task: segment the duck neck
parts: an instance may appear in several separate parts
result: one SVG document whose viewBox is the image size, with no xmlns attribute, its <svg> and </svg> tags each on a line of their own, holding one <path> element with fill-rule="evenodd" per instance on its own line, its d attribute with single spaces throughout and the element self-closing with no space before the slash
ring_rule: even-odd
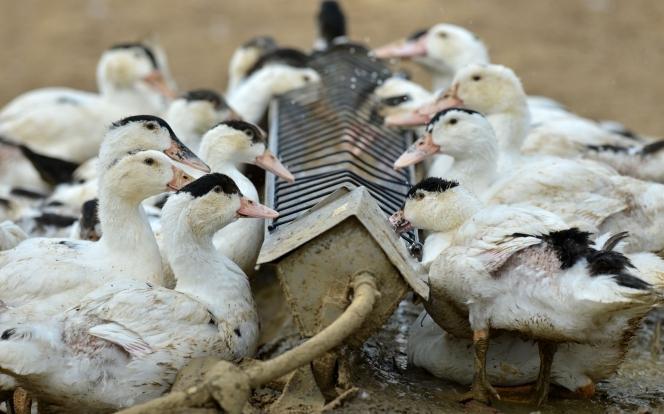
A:
<svg viewBox="0 0 664 414">
<path fill-rule="evenodd" d="M 228 104 L 246 120 L 253 123 L 258 123 L 268 106 L 272 96 L 271 80 L 268 71 L 259 71 L 239 85 L 232 91 L 228 99 Z"/>
<path fill-rule="evenodd" d="M 163 284 L 163 277 L 161 263 L 161 256 L 153 233 L 139 199 L 129 199 L 118 196 L 112 189 L 104 184 L 104 175 L 101 176 L 99 190 L 99 218 L 103 234 L 99 242 L 109 256 L 113 257 L 126 268 L 141 269 L 139 273 L 134 271 L 133 278 L 144 277 L 146 281 L 158 284 Z"/>
<path fill-rule="evenodd" d="M 160 114 L 164 110 L 166 102 L 162 96 L 147 88 L 129 87 L 120 88 L 109 85 L 99 85 L 100 89 L 100 94 L 104 100 L 118 107 L 122 108 L 127 114 L 142 113 Z"/>
<path fill-rule="evenodd" d="M 164 252 L 177 280 L 175 290 L 188 295 L 205 305 L 212 313 L 217 318 L 232 322 L 234 318 L 244 318 L 243 311 L 252 310 L 254 306 L 248 280 L 245 274 L 230 261 L 218 253 L 213 243 L 214 231 L 199 230 L 190 224 L 190 212 L 186 209 L 182 209 L 177 217 L 163 216 L 166 221 L 163 227 Z"/>
<path fill-rule="evenodd" d="M 455 157 L 451 168 L 445 175 L 447 179 L 451 179 L 460 182 L 463 186 L 471 191 L 478 196 L 481 196 L 490 186 L 495 181 L 497 174 L 497 155 L 494 150 L 490 152 L 482 151 L 473 152 L 473 157 Z"/>
<path fill-rule="evenodd" d="M 210 167 L 212 171 L 224 174 L 230 177 L 236 184 L 240 190 L 243 196 L 247 197 L 253 201 L 258 202 L 258 194 L 256 189 L 252 182 L 247 177 L 243 175 L 239 168 L 239 165 L 232 160 L 225 156 L 221 156 L 218 154 L 210 154 L 209 156 L 204 158 Z"/>
<path fill-rule="evenodd" d="M 527 107 L 525 104 L 521 105 L 517 105 L 501 112 L 489 115 L 487 117 L 495 132 L 501 157 L 500 161 L 500 165 L 509 165 L 514 162 L 518 162 L 520 155 L 520 150 L 528 131 L 530 123 L 530 115 Z"/>
</svg>

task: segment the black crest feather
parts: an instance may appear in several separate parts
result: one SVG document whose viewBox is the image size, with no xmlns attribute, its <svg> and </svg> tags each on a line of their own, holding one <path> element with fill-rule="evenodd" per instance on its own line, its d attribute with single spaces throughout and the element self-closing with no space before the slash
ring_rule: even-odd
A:
<svg viewBox="0 0 664 414">
<path fill-rule="evenodd" d="M 459 107 L 450 107 L 452 108 L 447 108 L 435 114 L 431 119 L 427 125 L 427 131 L 443 117 L 450 112 L 460 112 L 465 113 L 471 115 L 479 115 L 483 117 L 482 113 L 467 108 Z"/>
<path fill-rule="evenodd" d="M 436 177 L 430 177 L 426 178 L 415 185 L 411 187 L 407 194 L 407 198 L 411 198 L 418 190 L 421 190 L 431 192 L 443 192 L 455 187 L 459 186 L 459 182 L 446 180 Z"/>
<path fill-rule="evenodd" d="M 227 194 L 242 194 L 234 181 L 229 177 L 223 174 L 217 173 L 212 173 L 203 176 L 185 186 L 178 191 L 178 193 L 186 192 L 190 194 L 194 197 L 199 197 L 203 196 L 218 186 L 221 187 L 222 191 Z"/>
<path fill-rule="evenodd" d="M 215 126 L 225 125 L 238 131 L 243 131 L 248 130 L 252 131 L 252 143 L 266 143 L 266 138 L 265 133 L 258 127 L 250 122 L 239 120 L 229 120 L 220 123 Z"/>
<path fill-rule="evenodd" d="M 128 43 L 122 43 L 116 44 L 110 47 L 109 50 L 128 49 L 136 48 L 142 50 L 146 55 L 150 61 L 154 69 L 158 71 L 159 67 L 155 54 L 151 49 L 142 43 L 130 42 Z"/>
<path fill-rule="evenodd" d="M 198 89 L 189 91 L 182 96 L 185 100 L 190 101 L 207 101 L 213 104 L 216 109 L 228 108 L 228 105 L 224 98 L 216 92 L 212 90 L 206 89 Z"/>
<path fill-rule="evenodd" d="M 304 68 L 309 66 L 309 56 L 298 49 L 290 48 L 278 48 L 267 52 L 261 56 L 257 62 L 248 70 L 246 75 L 247 77 L 264 67 L 270 64 L 282 64 L 298 68 Z"/>
</svg>

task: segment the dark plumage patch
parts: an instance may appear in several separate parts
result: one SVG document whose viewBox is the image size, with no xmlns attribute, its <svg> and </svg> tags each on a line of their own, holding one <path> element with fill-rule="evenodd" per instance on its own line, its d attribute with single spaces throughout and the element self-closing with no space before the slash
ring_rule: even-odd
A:
<svg viewBox="0 0 664 414">
<path fill-rule="evenodd" d="M 216 92 L 212 90 L 206 89 L 199 89 L 197 90 L 193 90 L 188 92 L 183 95 L 183 98 L 188 101 L 207 101 L 213 104 L 216 109 L 221 109 L 228 108 L 228 105 L 224 98 L 223 98 Z"/>
<path fill-rule="evenodd" d="M 44 213 L 39 216 L 35 217 L 34 219 L 36 223 L 42 226 L 52 226 L 56 227 L 61 228 L 67 227 L 73 224 L 78 219 L 75 217 L 62 215 L 51 213 Z"/>
<path fill-rule="evenodd" d="M 74 171 L 78 168 L 79 164 L 61 159 L 40 154 L 31 150 L 31 149 L 24 145 L 20 145 L 19 147 L 25 158 L 29 160 L 42 179 L 46 182 L 52 185 L 56 185 L 62 183 L 67 183 L 72 181 Z"/>
<path fill-rule="evenodd" d="M 47 197 L 46 195 L 41 193 L 26 189 L 19 187 L 15 187 L 11 189 L 10 194 L 16 196 L 35 200 L 39 199 L 43 199 Z"/>
<path fill-rule="evenodd" d="M 0 198 L 0 206 L 2 206 L 6 208 L 9 208 L 11 205 L 11 201 L 8 199 L 4 198 Z"/>
<path fill-rule="evenodd" d="M 450 112 L 460 112 L 465 113 L 471 115 L 479 115 L 483 117 L 481 113 L 470 109 L 459 107 L 450 107 L 452 108 L 447 108 L 435 114 L 431 119 L 427 125 L 427 130 L 429 130 L 443 117 Z"/>
<path fill-rule="evenodd" d="M 4 331 L 2 333 L 0 337 L 0 340 L 8 340 L 16 331 L 15 327 Z"/>
<path fill-rule="evenodd" d="M 411 187 L 407 194 L 407 198 L 412 198 L 418 190 L 430 192 L 443 192 L 455 187 L 456 187 L 460 184 L 455 181 L 450 181 L 435 177 L 429 177 L 421 181 L 417 184 Z"/>
<path fill-rule="evenodd" d="M 262 55 L 258 60 L 247 72 L 246 77 L 247 77 L 266 66 L 273 64 L 282 64 L 297 68 L 304 68 L 308 67 L 309 61 L 309 56 L 301 51 L 293 48 L 277 48 L 277 49 L 269 51 Z"/>
<path fill-rule="evenodd" d="M 161 118 L 153 115 L 134 115 L 119 120 L 115 122 L 111 125 L 110 129 L 115 129 L 126 125 L 133 122 L 156 122 L 162 127 L 167 129 L 172 137 L 176 136 L 169 124 Z"/>
<path fill-rule="evenodd" d="M 240 120 L 230 120 L 219 123 L 214 127 L 225 125 L 238 131 L 243 132 L 249 135 L 253 144 L 260 143 L 266 143 L 266 138 L 265 133 L 258 127 L 252 123 Z"/>
<path fill-rule="evenodd" d="M 429 29 L 428 28 L 426 29 L 421 29 L 416 31 L 407 37 L 407 40 L 412 41 L 418 40 L 418 39 L 427 34 Z"/>
<path fill-rule="evenodd" d="M 242 337 L 241 332 L 239 328 L 235 328 L 234 331 L 235 335 L 239 337 L 241 337 L 241 335 Z"/>
<path fill-rule="evenodd" d="M 168 194 L 164 194 L 154 205 L 156 207 L 160 209 L 162 209 L 169 197 L 170 193 L 166 193 Z"/>
<path fill-rule="evenodd" d="M 129 43 L 122 43 L 111 46 L 108 50 L 131 49 L 136 48 L 142 50 L 146 55 L 150 61 L 154 69 L 156 70 L 160 69 L 155 55 L 152 49 L 141 43 Z"/>
<path fill-rule="evenodd" d="M 629 152 L 630 148 L 628 147 L 613 145 L 605 144 L 607 145 L 588 145 L 585 147 L 589 150 L 599 152 L 604 152 L 608 151 L 616 153 L 625 153 Z"/>
<path fill-rule="evenodd" d="M 254 47 L 266 51 L 272 50 L 277 48 L 277 45 L 274 39 L 270 36 L 257 36 L 250 39 L 242 45 L 243 48 L 247 48 Z"/>
<path fill-rule="evenodd" d="M 566 269 L 571 267 L 579 260 L 590 254 L 593 250 L 590 246 L 590 233 L 581 231 L 577 228 L 573 228 L 565 230 L 550 233 L 539 237 L 555 250 L 557 256 L 561 263 L 561 269 Z"/>
<path fill-rule="evenodd" d="M 212 190 L 216 187 L 220 187 L 225 194 L 241 194 L 241 193 L 235 182 L 229 177 L 223 174 L 217 173 L 211 173 L 201 177 L 187 185 L 178 191 L 178 194 L 184 192 L 191 194 L 194 198 L 203 196 Z"/>
<path fill-rule="evenodd" d="M 594 276 L 605 274 L 611 275 L 618 285 L 639 290 L 647 290 L 652 287 L 649 283 L 629 273 L 629 269 L 634 267 L 630 260 L 624 255 L 618 252 L 602 250 L 592 252 L 588 257 L 588 268 L 591 275 Z"/>
<path fill-rule="evenodd" d="M 651 155 L 663 149 L 664 149 L 664 140 L 659 140 L 646 145 L 641 149 L 640 153 L 642 156 Z"/>
<path fill-rule="evenodd" d="M 83 231 L 83 228 L 88 229 L 94 229 L 97 224 L 99 224 L 98 209 L 98 199 L 95 198 L 84 202 L 81 208 L 81 219 L 80 221 L 81 231 Z"/>
<path fill-rule="evenodd" d="M 381 104 L 384 106 L 393 107 L 398 106 L 405 102 L 411 101 L 411 97 L 407 94 L 403 94 L 405 95 L 400 95 L 388 97 L 381 100 Z"/>
<path fill-rule="evenodd" d="M 318 15 L 318 27 L 321 37 L 329 44 L 333 43 L 334 39 L 346 36 L 346 21 L 345 16 L 338 2 L 334 0 L 324 0 L 321 3 Z"/>
</svg>

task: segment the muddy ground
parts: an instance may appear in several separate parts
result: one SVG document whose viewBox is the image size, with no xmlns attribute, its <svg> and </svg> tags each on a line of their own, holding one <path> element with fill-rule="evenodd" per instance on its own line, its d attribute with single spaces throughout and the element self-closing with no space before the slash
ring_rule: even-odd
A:
<svg viewBox="0 0 664 414">
<path fill-rule="evenodd" d="M 558 0 L 472 0 L 462 1 L 422 0 L 410 1 L 388 0 L 348 0 L 343 3 L 348 15 L 351 36 L 375 46 L 418 29 L 443 21 L 464 25 L 478 33 L 490 47 L 493 60 L 513 67 L 522 78 L 529 93 L 547 95 L 560 100 L 579 113 L 596 118 L 619 120 L 642 133 L 664 136 L 664 123 L 661 119 L 661 97 L 664 93 L 664 35 L 661 23 L 664 19 L 664 2 L 657 0 Z M 220 89 L 225 85 L 227 61 L 234 48 L 252 35 L 273 34 L 283 44 L 310 47 L 314 34 L 313 16 L 319 2 L 298 0 L 139 0 L 0 0 L 0 105 L 26 89 L 50 85 L 66 85 L 87 89 L 94 89 L 94 68 L 100 51 L 113 43 L 135 39 L 149 33 L 158 33 L 167 49 L 174 74 L 182 88 L 209 87 Z"/>
</svg>

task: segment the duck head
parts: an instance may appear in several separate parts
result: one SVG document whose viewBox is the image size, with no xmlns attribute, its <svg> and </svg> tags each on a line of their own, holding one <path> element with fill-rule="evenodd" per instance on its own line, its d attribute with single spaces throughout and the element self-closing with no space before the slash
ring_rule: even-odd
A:
<svg viewBox="0 0 664 414">
<path fill-rule="evenodd" d="M 488 116 L 526 107 L 526 96 L 521 82 L 512 70 L 504 66 L 492 64 L 488 65 L 471 64 L 458 71 L 450 89 L 440 94 L 434 102 L 421 107 L 411 113 L 404 116 L 386 118 L 385 122 L 389 125 L 416 125 L 430 120 L 433 115 L 442 110 L 452 107 L 465 107 L 482 113 Z"/>
<path fill-rule="evenodd" d="M 186 217 L 187 223 L 195 233 L 210 236 L 223 227 L 241 217 L 268 218 L 275 218 L 279 216 L 277 212 L 259 203 L 251 201 L 243 196 L 234 181 L 228 176 L 218 173 L 211 173 L 203 176 L 183 187 L 176 194 L 170 195 L 163 209 L 163 217 L 166 218 L 176 215 L 180 217 Z"/>
<path fill-rule="evenodd" d="M 458 228 L 478 209 L 479 202 L 475 196 L 463 188 L 455 181 L 450 181 L 435 177 L 431 177 L 423 180 L 412 187 L 407 194 L 403 207 L 388 219 L 398 233 L 402 233 L 414 228 L 438 232 L 446 232 Z"/>
<path fill-rule="evenodd" d="M 469 109 L 452 107 L 438 112 L 427 125 L 425 134 L 419 139 L 395 161 L 394 168 L 399 169 L 416 164 L 436 154 L 445 154 L 453 157 L 456 161 L 466 159 L 470 157 L 479 159 L 483 162 L 493 160 L 497 157 L 498 148 L 496 138 L 492 127 L 488 120 L 478 112 Z"/>
<path fill-rule="evenodd" d="M 112 91 L 130 90 L 135 89 L 139 91 L 154 92 L 166 98 L 171 99 L 175 97 L 175 93 L 168 85 L 163 72 L 160 68 L 157 55 L 153 49 L 142 43 L 125 43 L 115 45 L 104 52 L 98 64 L 97 69 L 98 88 L 102 94 Z"/>
<path fill-rule="evenodd" d="M 387 45 L 374 50 L 374 54 L 380 58 L 410 58 L 415 59 L 432 71 L 453 74 L 462 67 L 472 63 L 489 63 L 489 58 L 486 46 L 475 34 L 462 27 L 450 24 L 438 24 L 427 30 L 418 31 L 408 38 Z"/>
<path fill-rule="evenodd" d="M 295 89 L 301 88 L 311 84 L 320 82 L 320 75 L 313 69 L 305 67 L 301 68 L 282 64 L 273 64 L 263 68 L 256 72 L 256 75 L 263 80 L 265 86 L 269 88 L 272 96 L 283 94 Z"/>
<path fill-rule="evenodd" d="M 166 116 L 166 118 L 183 142 L 186 145 L 195 151 L 200 144 L 200 139 L 204 133 L 222 121 L 241 119 L 241 117 L 229 106 L 224 98 L 213 90 L 205 89 L 191 90 L 172 102 L 169 106 Z"/>
<path fill-rule="evenodd" d="M 102 172 L 100 190 L 112 191 L 115 195 L 123 199 L 138 203 L 148 197 L 168 191 L 178 190 L 192 181 L 192 178 L 179 168 L 162 152 L 150 150 L 130 154 L 119 159 Z"/>
<path fill-rule="evenodd" d="M 150 115 L 138 115 L 125 118 L 112 124 L 107 133 L 101 146 L 99 154 L 100 165 L 102 169 L 107 167 L 116 160 L 128 154 L 144 150 L 156 150 L 161 151 L 170 158 L 196 169 L 206 172 L 210 171 L 208 166 L 180 141 L 166 121 L 158 117 Z"/>
<path fill-rule="evenodd" d="M 273 38 L 269 36 L 257 36 L 246 42 L 234 51 L 229 64 L 229 87 L 231 88 L 237 85 L 248 73 L 251 68 L 257 63 L 261 56 L 277 48 L 277 44 Z"/>
<path fill-rule="evenodd" d="M 384 117 L 404 113 L 409 113 L 432 100 L 432 96 L 428 91 L 418 84 L 400 76 L 392 76 L 386 80 L 374 90 L 374 94 L 380 99 L 379 114 Z"/>
<path fill-rule="evenodd" d="M 212 165 L 229 162 L 235 164 L 254 164 L 268 171 L 289 182 L 293 182 L 295 178 L 281 162 L 266 147 L 267 136 L 265 132 L 255 125 L 245 121 L 234 120 L 220 123 L 204 135 L 201 144 L 201 155 Z"/>
</svg>

